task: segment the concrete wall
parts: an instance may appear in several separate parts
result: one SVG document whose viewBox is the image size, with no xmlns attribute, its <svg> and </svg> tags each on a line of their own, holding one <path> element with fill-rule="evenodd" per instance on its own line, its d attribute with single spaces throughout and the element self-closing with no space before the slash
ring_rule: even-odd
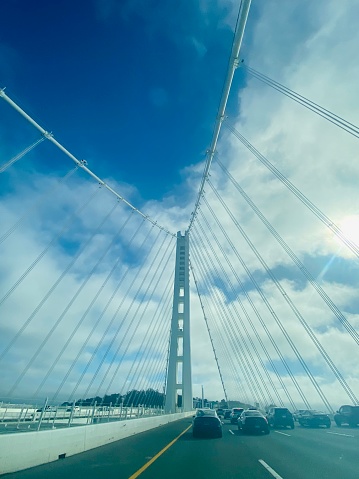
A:
<svg viewBox="0 0 359 479">
<path fill-rule="evenodd" d="M 51 430 L 0 435 L 0 474 L 13 472 L 57 460 L 62 455 L 68 456 L 80 453 L 124 438 L 193 415 L 193 412 L 157 416 L 131 420 Z"/>
</svg>

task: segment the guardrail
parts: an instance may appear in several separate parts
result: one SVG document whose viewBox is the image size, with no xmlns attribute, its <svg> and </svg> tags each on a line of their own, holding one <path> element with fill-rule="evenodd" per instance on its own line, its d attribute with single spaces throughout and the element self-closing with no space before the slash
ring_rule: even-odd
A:
<svg viewBox="0 0 359 479">
<path fill-rule="evenodd" d="M 62 427 L 68 427 L 79 426 L 116 421 L 125 421 L 131 419 L 146 417 L 159 416 L 164 414 L 163 408 L 156 407 L 138 406 L 104 406 L 95 404 L 91 406 L 77 406 L 74 404 L 71 406 L 49 406 L 45 400 L 45 404 L 39 408 L 37 406 L 25 404 L 19 405 L 9 403 L 0 405 L 0 433 L 35 431 L 46 429 L 54 429 Z"/>
<path fill-rule="evenodd" d="M 49 462 L 64 459 L 69 456 L 83 452 L 143 432 L 186 417 L 192 416 L 193 411 L 181 413 L 163 414 L 157 416 L 136 418 L 118 421 L 108 422 L 108 418 L 99 424 L 89 424 L 84 427 L 67 427 L 43 430 L 33 430 L 29 432 L 21 431 L 17 434 L 0 435 L 0 474 L 10 473 Z"/>
</svg>

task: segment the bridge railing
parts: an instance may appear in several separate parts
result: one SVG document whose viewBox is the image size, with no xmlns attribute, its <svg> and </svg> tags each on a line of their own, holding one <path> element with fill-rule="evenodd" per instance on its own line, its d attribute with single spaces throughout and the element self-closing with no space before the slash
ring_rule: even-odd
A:
<svg viewBox="0 0 359 479">
<path fill-rule="evenodd" d="M 41 407 L 34 405 L 4 403 L 0 405 L 0 433 L 34 431 L 42 429 L 51 429 L 86 425 L 148 417 L 163 415 L 164 411 L 162 407 L 151 407 L 143 405 L 133 406 L 116 405 L 116 406 L 93 405 L 77 406 L 52 406 L 48 405 Z"/>
</svg>

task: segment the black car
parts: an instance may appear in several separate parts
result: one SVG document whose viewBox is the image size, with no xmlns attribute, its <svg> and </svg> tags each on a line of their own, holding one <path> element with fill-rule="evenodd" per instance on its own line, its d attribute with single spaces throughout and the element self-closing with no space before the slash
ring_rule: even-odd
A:
<svg viewBox="0 0 359 479">
<path fill-rule="evenodd" d="M 341 426 L 342 424 L 346 424 L 352 427 L 359 425 L 359 406 L 345 405 L 344 405 L 340 407 L 340 408 L 334 416 L 334 420 L 337 425 L 337 426 Z"/>
<path fill-rule="evenodd" d="M 198 409 L 195 416 L 193 416 L 192 429 L 193 437 L 197 437 L 201 436 L 206 435 L 214 437 L 222 437 L 222 423 L 217 415 L 215 410 L 209 409 L 203 408 L 205 409 Z"/>
<path fill-rule="evenodd" d="M 247 409 L 249 410 L 244 410 L 238 418 L 238 431 L 257 433 L 269 434 L 270 432 L 269 425 L 267 420 L 263 414 L 259 410 Z"/>
<path fill-rule="evenodd" d="M 266 416 L 270 427 L 289 427 L 294 430 L 294 421 L 292 413 L 286 408 L 280 407 L 271 407 L 268 411 Z"/>
<path fill-rule="evenodd" d="M 230 420 L 231 424 L 237 424 L 238 422 L 238 418 L 240 415 L 244 410 L 244 408 L 233 408 L 230 414 Z"/>
<path fill-rule="evenodd" d="M 320 411 L 312 410 L 304 410 L 298 418 L 298 421 L 301 426 L 313 427 L 317 427 L 324 426 L 330 429 L 331 425 L 331 420 L 329 416 L 325 413 Z"/>
<path fill-rule="evenodd" d="M 224 412 L 224 409 L 223 408 L 219 408 L 215 410 L 217 411 L 216 412 L 219 417 L 222 416 L 223 416 Z"/>
</svg>

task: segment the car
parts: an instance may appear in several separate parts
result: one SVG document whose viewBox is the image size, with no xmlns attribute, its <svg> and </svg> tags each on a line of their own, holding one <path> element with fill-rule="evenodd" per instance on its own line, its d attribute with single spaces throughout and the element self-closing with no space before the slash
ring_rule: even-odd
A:
<svg viewBox="0 0 359 479">
<path fill-rule="evenodd" d="M 303 413 L 307 410 L 304 409 L 299 409 L 293 412 L 293 417 L 294 421 L 297 421 L 298 423 L 299 418 L 302 414 Z"/>
<path fill-rule="evenodd" d="M 224 409 L 223 414 L 223 418 L 226 419 L 230 419 L 230 415 L 232 410 L 230 409 Z"/>
<path fill-rule="evenodd" d="M 80 409 L 80 407 L 78 406 L 74 406 L 72 407 L 73 406 L 69 407 L 66 409 L 66 412 L 71 412 L 72 410 L 77 411 L 81 410 Z"/>
<path fill-rule="evenodd" d="M 346 424 L 352 427 L 358 426 L 359 424 L 359 405 L 354 406 L 350 405 L 342 405 L 334 416 L 334 420 L 336 424 L 339 428 L 342 424 Z"/>
<path fill-rule="evenodd" d="M 197 437 L 205 435 L 215 437 L 222 437 L 223 434 L 222 429 L 222 423 L 217 414 L 215 410 L 206 408 L 202 408 L 197 410 L 195 416 L 193 416 L 192 429 L 193 437 Z"/>
<path fill-rule="evenodd" d="M 315 410 L 306 410 L 301 413 L 298 419 L 299 424 L 302 426 L 313 427 L 317 427 L 324 426 L 330 429 L 331 425 L 331 420 L 327 413 Z"/>
<path fill-rule="evenodd" d="M 244 408 L 232 408 L 232 410 L 230 414 L 230 420 L 231 424 L 237 424 L 238 420 L 238 418 L 240 415 L 244 410 Z"/>
<path fill-rule="evenodd" d="M 45 408 L 46 409 L 40 408 L 35 411 L 38 412 L 43 412 L 41 411 L 50 412 L 55 412 L 57 409 L 57 407 L 47 405 Z"/>
<path fill-rule="evenodd" d="M 270 431 L 268 422 L 266 418 L 260 411 L 252 409 L 248 409 L 243 411 L 238 418 L 238 430 L 243 432 L 262 433 L 268 435 Z"/>
<path fill-rule="evenodd" d="M 223 416 L 224 412 L 224 409 L 223 408 L 219 408 L 215 410 L 217 411 L 216 412 L 219 417 L 222 416 Z"/>
<path fill-rule="evenodd" d="M 274 428 L 277 427 L 289 427 L 294 430 L 294 421 L 292 413 L 288 409 L 284 407 L 271 407 L 268 411 L 266 416 L 270 427 Z"/>
</svg>

